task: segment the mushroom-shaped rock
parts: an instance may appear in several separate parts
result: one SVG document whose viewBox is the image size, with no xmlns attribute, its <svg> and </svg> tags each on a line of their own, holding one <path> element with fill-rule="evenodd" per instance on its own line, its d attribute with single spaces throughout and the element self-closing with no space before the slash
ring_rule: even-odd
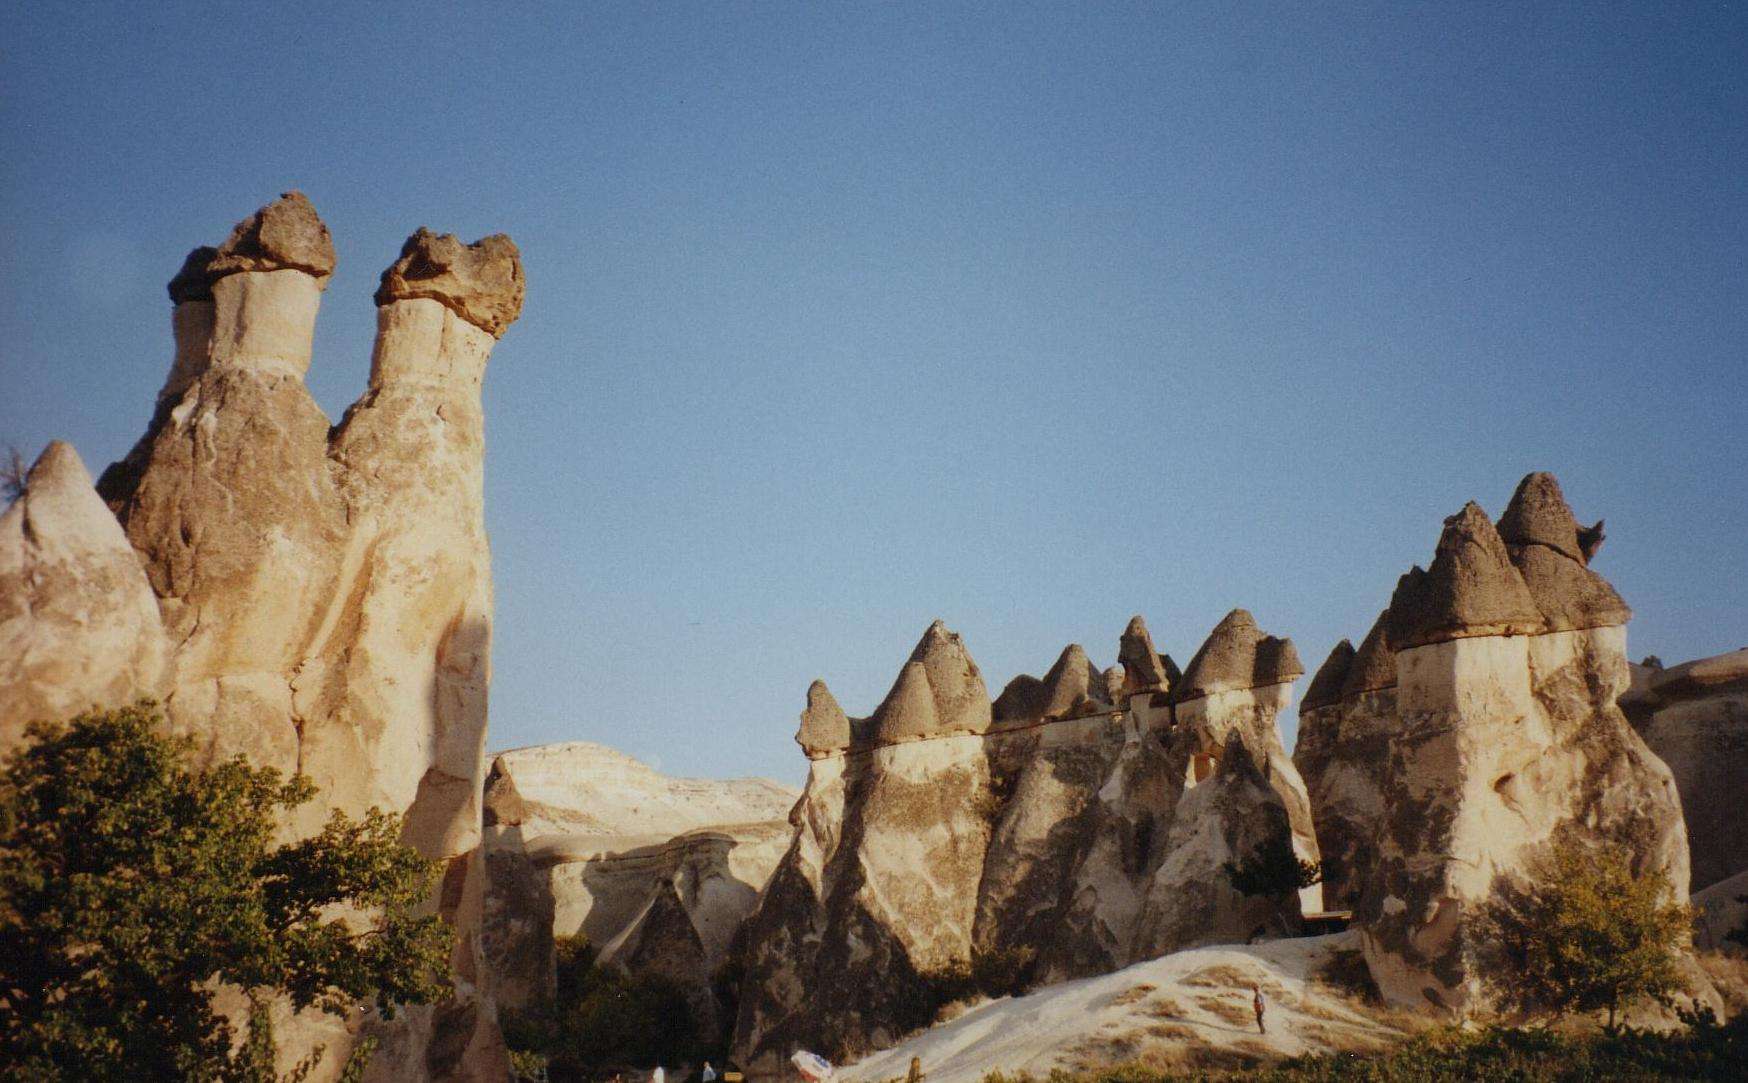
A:
<svg viewBox="0 0 1748 1083">
<path fill-rule="evenodd" d="M 499 339 L 519 316 L 526 291 L 518 248 L 506 234 L 494 234 L 468 245 L 449 234 L 438 235 L 421 226 L 404 244 L 399 259 L 384 271 L 375 299 L 379 307 L 398 301 L 422 298 L 436 300 L 476 327 Z"/>
<path fill-rule="evenodd" d="M 301 192 L 290 191 L 238 223 L 210 261 L 207 270 L 212 280 L 243 271 L 299 270 L 320 280 L 323 287 L 337 265 L 332 236 L 308 199 Z"/>
<path fill-rule="evenodd" d="M 1396 687 L 1397 681 L 1395 660 L 1388 641 L 1389 610 L 1381 612 L 1358 649 L 1339 693 L 1341 698 L 1346 699 L 1367 692 Z"/>
<path fill-rule="evenodd" d="M 1144 691 L 1163 691 L 1168 689 L 1169 679 L 1162 662 L 1162 656 L 1156 653 L 1146 623 L 1139 614 L 1131 618 L 1120 639 L 1119 662 L 1124 667 L 1126 687 L 1131 694 Z"/>
<path fill-rule="evenodd" d="M 806 709 L 800 715 L 800 726 L 795 738 L 809 758 L 816 758 L 849 748 L 851 736 L 850 725 L 847 717 L 823 680 L 815 680 L 808 689 Z"/>
<path fill-rule="evenodd" d="M 1356 654 L 1355 648 L 1349 640 L 1343 639 L 1336 646 L 1316 673 L 1300 703 L 1301 713 L 1336 703 L 1341 697 L 1341 692 Z"/>
<path fill-rule="evenodd" d="M 1526 583 L 1512 563 L 1504 541 L 1482 509 L 1471 501 L 1457 514 L 1446 519 L 1433 562 L 1428 569 L 1413 568 L 1400 579 L 1390 606 L 1389 643 L 1395 651 L 1466 637 L 1532 634 L 1544 630 L 1544 622 Z"/>
<path fill-rule="evenodd" d="M 1544 472 L 1525 476 L 1497 527 L 1550 632 L 1623 625 L 1630 619 L 1631 611 L 1607 581 L 1587 567 L 1588 556 L 1600 541 L 1587 545 L 1554 477 Z M 1599 539 L 1601 523 L 1595 529 Z"/>
<path fill-rule="evenodd" d="M 1266 635 L 1259 629 L 1252 615 L 1244 609 L 1233 609 L 1215 628 L 1191 661 L 1179 684 L 1179 702 L 1223 691 L 1250 689 L 1286 683 L 1304 674 L 1304 669 L 1290 640 Z"/>
</svg>

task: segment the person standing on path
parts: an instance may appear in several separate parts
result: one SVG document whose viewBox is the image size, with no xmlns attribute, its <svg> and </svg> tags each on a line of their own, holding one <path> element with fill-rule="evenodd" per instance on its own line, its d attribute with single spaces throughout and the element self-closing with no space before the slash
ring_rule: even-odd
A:
<svg viewBox="0 0 1748 1083">
<path fill-rule="evenodd" d="M 1264 998 L 1259 986 L 1253 984 L 1253 1008 L 1260 1034 L 1266 1034 L 1266 1027 L 1264 1021 L 1265 1010 L 1266 1006 Z"/>
</svg>

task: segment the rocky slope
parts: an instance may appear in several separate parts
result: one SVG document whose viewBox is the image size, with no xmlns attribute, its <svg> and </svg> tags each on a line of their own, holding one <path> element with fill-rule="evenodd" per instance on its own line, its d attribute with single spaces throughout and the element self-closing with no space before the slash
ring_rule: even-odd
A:
<svg viewBox="0 0 1748 1083">
<path fill-rule="evenodd" d="M 33 470 L 25 496 L 0 520 L 0 634 L 9 668 L 0 701 L 0 747 L 16 742 L 29 717 L 156 696 L 171 722 L 209 759 L 244 752 L 256 763 L 311 776 L 323 794 L 287 826 L 294 833 L 316 830 L 334 807 L 357 813 L 373 805 L 406 815 L 406 840 L 447 867 L 437 906 L 457 930 L 454 996 L 441 1006 L 401 1012 L 393 1023 L 306 1015 L 277 1027 L 287 1063 L 316 1043 L 329 1049 L 319 1074 L 334 1075 L 362 1026 L 381 1039 L 370 1078 L 501 1078 L 506 1067 L 477 936 L 482 880 L 478 864 L 492 602 L 489 552 L 484 531 L 481 384 L 493 345 L 520 311 L 524 287 L 517 248 L 502 235 L 469 245 L 421 230 L 411 236 L 377 290 L 378 328 L 367 391 L 331 426 L 304 386 L 319 303 L 336 264 L 331 236 L 307 199 L 293 191 L 241 221 L 218 247 L 195 248 L 170 284 L 174 357 L 144 437 L 93 486 L 70 448 L 52 444 Z"/>
</svg>

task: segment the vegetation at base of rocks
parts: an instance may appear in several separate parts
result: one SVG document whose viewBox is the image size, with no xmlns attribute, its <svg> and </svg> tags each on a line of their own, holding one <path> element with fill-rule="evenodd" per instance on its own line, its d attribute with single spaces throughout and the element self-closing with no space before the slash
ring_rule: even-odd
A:
<svg viewBox="0 0 1748 1083">
<path fill-rule="evenodd" d="M 1334 1053 L 1299 1057 L 1246 1069 L 1191 1073 L 1130 1063 L 1088 1072 L 1055 1071 L 1044 1077 L 998 1072 L 987 1073 L 982 1083 L 1161 1083 L 1244 1080 L 1259 1083 L 1551 1083 L 1575 1083 L 1606 1080 L 1677 1081 L 1748 1079 L 1748 1019 L 1740 1018 L 1721 1026 L 1707 1009 L 1684 1013 L 1689 1029 L 1666 1034 L 1630 1029 L 1574 1034 L 1545 1029 L 1489 1028 L 1470 1031 L 1452 1027 L 1427 1032 L 1391 1049 L 1370 1053 Z"/>
<path fill-rule="evenodd" d="M 1246 896 L 1277 897 L 1320 883 L 1324 875 L 1318 864 L 1300 859 L 1294 850 L 1290 834 L 1279 832 L 1269 836 L 1238 863 L 1226 862 L 1221 868 L 1235 890 Z"/>
<path fill-rule="evenodd" d="M 312 799 L 316 788 L 306 779 L 250 767 L 241 756 L 199 772 L 188 767 L 189 741 L 165 736 L 162 718 L 150 702 L 123 709 L 83 714 L 66 723 L 33 723 L 0 772 L 0 1048 L 18 1077 L 36 1080 L 273 1080 L 274 1045 L 267 1000 L 283 996 L 293 1007 L 344 1015 L 362 1008 L 392 1016 L 397 1004 L 428 1003 L 446 993 L 451 934 L 438 918 L 419 913 L 435 882 L 436 867 L 399 841 L 400 819 L 373 809 L 360 821 L 335 812 L 321 834 L 276 847 L 279 815 Z M 217 1004 L 222 984 L 241 991 L 249 1007 L 241 1042 Z M 314 1067 L 313 1057 L 289 1076 L 299 1080 Z"/>
<path fill-rule="evenodd" d="M 551 1003 L 502 1014 L 504 1036 L 518 1070 L 532 1075 L 535 1067 L 544 1066 L 553 1083 L 596 1078 L 615 1071 L 694 1063 L 717 1051 L 709 1048 L 683 989 L 672 981 L 653 975 L 630 976 L 597 962 L 597 953 L 586 936 L 558 937 L 555 995 Z"/>
<path fill-rule="evenodd" d="M 1607 1028 L 1615 1028 L 1620 1012 L 1645 999 L 1668 1004 L 1684 985 L 1679 965 L 1680 952 L 1688 941 L 1693 918 L 1691 907 L 1674 901 L 1670 881 L 1658 870 L 1636 876 L 1627 852 L 1562 842 L 1547 855 L 1531 884 L 1503 886 L 1481 913 L 1476 927 L 1488 964 L 1485 969 L 1492 992 L 1502 1005 L 1532 1015 L 1607 1012 Z"/>
</svg>

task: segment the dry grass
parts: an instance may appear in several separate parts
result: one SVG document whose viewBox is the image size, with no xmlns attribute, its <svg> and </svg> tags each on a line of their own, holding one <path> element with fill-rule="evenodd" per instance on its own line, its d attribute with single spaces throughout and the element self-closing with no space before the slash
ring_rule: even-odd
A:
<svg viewBox="0 0 1748 1083">
<path fill-rule="evenodd" d="M 1253 1026 L 1255 1021 L 1254 1012 L 1249 1002 L 1241 1004 L 1231 1000 L 1212 996 L 1204 996 L 1197 999 L 1197 1006 L 1225 1022 L 1234 1026 Z"/>
<path fill-rule="evenodd" d="M 1261 969 L 1221 964 L 1202 968 L 1189 975 L 1180 983 L 1187 986 L 1211 988 L 1247 988 L 1254 983 L 1264 982 L 1266 978 Z"/>
<path fill-rule="evenodd" d="M 1151 1006 L 1151 1015 L 1160 1018 L 1182 1018 L 1185 1013 L 1183 1006 L 1177 1001 L 1168 996 L 1163 996 L 1156 999 Z"/>
<path fill-rule="evenodd" d="M 1114 997 L 1109 1003 L 1114 1006 L 1124 1006 L 1136 1003 L 1144 999 L 1151 993 L 1157 990 L 1157 986 L 1149 983 L 1142 983 L 1126 990 Z"/>
</svg>

